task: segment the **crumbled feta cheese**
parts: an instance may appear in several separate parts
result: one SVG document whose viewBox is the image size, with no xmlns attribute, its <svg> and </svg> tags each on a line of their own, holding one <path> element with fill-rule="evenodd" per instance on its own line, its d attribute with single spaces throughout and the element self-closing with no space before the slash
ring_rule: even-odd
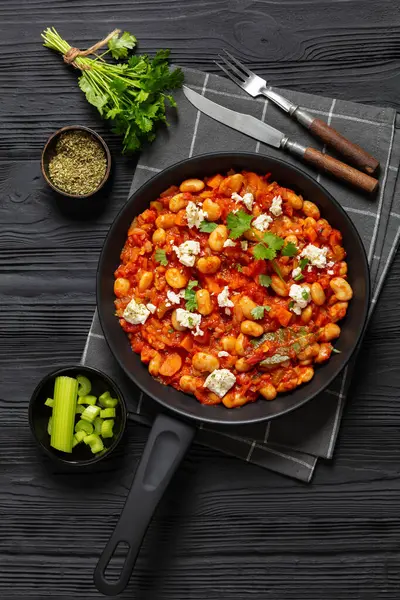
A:
<svg viewBox="0 0 400 600">
<path fill-rule="evenodd" d="M 326 257 L 328 251 L 328 247 L 320 248 L 312 244 L 308 244 L 300 253 L 300 257 L 304 257 L 308 259 L 312 265 L 318 268 L 324 268 L 327 262 Z"/>
<path fill-rule="evenodd" d="M 206 387 L 217 395 L 221 398 L 232 388 L 236 381 L 236 376 L 227 369 L 217 369 L 212 372 L 207 378 L 204 383 L 204 387 Z"/>
<path fill-rule="evenodd" d="M 177 294 L 176 293 L 170 290 L 168 291 L 167 292 L 167 297 L 171 304 L 180 304 L 181 298 L 183 297 L 179 294 L 181 293 Z"/>
<path fill-rule="evenodd" d="M 231 315 L 231 311 L 230 308 L 225 308 L 225 313 L 228 317 L 229 316 Z"/>
<path fill-rule="evenodd" d="M 229 355 L 229 353 L 225 351 L 221 351 L 219 352 L 218 353 L 218 357 L 228 357 Z"/>
<path fill-rule="evenodd" d="M 296 284 L 292 284 L 289 291 L 289 295 L 295 302 L 291 309 L 295 314 L 300 315 L 302 310 L 307 306 L 311 299 L 310 290 L 309 286 L 301 286 Z"/>
<path fill-rule="evenodd" d="M 268 230 L 270 223 L 274 220 L 270 216 L 265 214 L 261 214 L 256 218 L 252 221 L 252 226 L 256 229 L 263 232 Z"/>
<path fill-rule="evenodd" d="M 330 275 L 334 275 L 334 271 L 332 269 L 328 269 L 330 270 L 327 270 L 327 273 Z"/>
<path fill-rule="evenodd" d="M 241 248 L 243 251 L 247 251 L 248 247 L 248 241 L 247 241 L 243 240 L 245 241 L 240 241 Z"/>
<path fill-rule="evenodd" d="M 225 286 L 221 293 L 217 295 L 218 305 L 221 307 L 232 307 L 234 306 L 233 302 L 229 299 L 229 290 L 228 286 Z"/>
<path fill-rule="evenodd" d="M 235 200 L 237 204 L 237 202 L 243 202 L 243 203 L 248 210 L 252 210 L 253 203 L 254 201 L 254 197 L 252 193 L 245 193 L 243 197 L 238 194 L 238 193 L 234 192 L 231 196 L 231 199 Z"/>
<path fill-rule="evenodd" d="M 282 199 L 280 195 L 279 196 L 275 196 L 272 201 L 272 204 L 269 210 L 275 216 L 280 216 L 282 213 Z"/>
<path fill-rule="evenodd" d="M 144 324 L 151 313 L 149 309 L 143 304 L 137 303 L 135 299 L 132 299 L 126 307 L 123 314 L 123 318 L 128 322 L 133 325 L 140 324 Z"/>
<path fill-rule="evenodd" d="M 200 253 L 200 246 L 199 242 L 193 240 L 189 240 L 177 246 L 173 246 L 173 250 L 174 250 L 180 262 L 184 265 L 190 267 L 194 266 L 196 255 Z"/>
<path fill-rule="evenodd" d="M 224 241 L 223 247 L 235 247 L 236 245 L 234 241 L 228 238 L 225 242 Z"/>
<path fill-rule="evenodd" d="M 195 329 L 194 334 L 200 336 L 204 335 L 204 332 L 199 328 L 201 321 L 201 315 L 179 308 L 176 311 L 176 316 L 177 322 L 181 325 L 190 329 Z"/>
<path fill-rule="evenodd" d="M 154 304 L 150 303 L 147 304 L 147 308 L 153 315 L 157 309 L 157 308 Z"/>
<path fill-rule="evenodd" d="M 194 202 L 189 202 L 186 208 L 186 212 L 187 224 L 190 229 L 194 227 L 199 228 L 202 221 L 207 220 L 208 214 L 204 211 L 203 211 L 201 207 L 197 206 Z"/>
<path fill-rule="evenodd" d="M 292 278 L 298 277 L 301 273 L 302 271 L 300 267 L 296 267 L 298 268 L 293 269 L 292 274 Z"/>
<path fill-rule="evenodd" d="M 335 265 L 334 261 L 329 261 L 328 263 L 327 261 L 326 267 L 329 268 L 333 267 Z"/>
</svg>

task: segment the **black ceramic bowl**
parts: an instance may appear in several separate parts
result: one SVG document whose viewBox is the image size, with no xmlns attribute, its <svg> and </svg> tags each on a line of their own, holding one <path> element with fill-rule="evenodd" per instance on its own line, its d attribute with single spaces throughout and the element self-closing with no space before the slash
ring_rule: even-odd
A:
<svg viewBox="0 0 400 600">
<path fill-rule="evenodd" d="M 111 155 L 108 146 L 102 137 L 92 129 L 81 125 L 73 125 L 63 127 L 50 136 L 42 152 L 41 164 L 41 168 L 43 176 L 48 185 L 60 194 L 69 198 L 82 199 L 91 197 L 99 191 L 105 184 L 109 177 L 111 168 Z M 89 134 L 100 144 L 104 151 L 107 163 L 106 170 L 103 178 L 97 187 L 91 192 L 87 194 L 71 194 L 61 189 L 54 184 L 49 173 L 49 163 L 54 155 L 57 142 L 60 136 L 67 131 L 83 131 Z"/>
<path fill-rule="evenodd" d="M 77 467 L 92 465 L 109 456 L 121 440 L 126 426 L 127 412 L 125 401 L 117 385 L 105 373 L 90 367 L 77 365 L 58 369 L 45 376 L 38 384 L 32 395 L 29 406 L 29 422 L 32 433 L 40 448 L 53 459 L 62 464 Z M 103 440 L 105 450 L 98 454 L 92 454 L 90 447 L 83 443 L 78 444 L 70 454 L 59 451 L 50 446 L 50 437 L 47 431 L 48 422 L 52 409 L 45 405 L 46 398 L 53 397 L 55 377 L 60 376 L 66 376 L 75 377 L 80 374 L 88 377 L 92 384 L 92 389 L 90 393 L 97 397 L 109 389 L 112 397 L 118 398 L 119 402 L 116 409 L 116 413 L 113 438 Z"/>
</svg>

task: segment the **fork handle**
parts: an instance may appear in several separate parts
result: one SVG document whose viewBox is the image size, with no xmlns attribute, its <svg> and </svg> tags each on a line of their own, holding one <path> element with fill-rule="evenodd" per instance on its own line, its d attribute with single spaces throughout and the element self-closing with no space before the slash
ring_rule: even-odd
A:
<svg viewBox="0 0 400 600">
<path fill-rule="evenodd" d="M 342 162 L 311 147 L 306 147 L 296 142 L 293 142 L 286 138 L 281 142 L 281 147 L 285 150 L 295 155 L 300 157 L 305 161 L 315 166 L 318 170 L 327 172 L 340 179 L 370 193 L 376 192 L 378 184 L 378 180 Z"/>
<path fill-rule="evenodd" d="M 291 116 L 308 129 L 314 136 L 319 138 L 328 146 L 340 153 L 352 164 L 371 175 L 375 173 L 379 167 L 379 161 L 377 160 L 355 143 L 351 142 L 337 131 L 320 119 L 314 117 L 305 110 L 296 107 L 295 111 L 291 112 Z"/>
</svg>

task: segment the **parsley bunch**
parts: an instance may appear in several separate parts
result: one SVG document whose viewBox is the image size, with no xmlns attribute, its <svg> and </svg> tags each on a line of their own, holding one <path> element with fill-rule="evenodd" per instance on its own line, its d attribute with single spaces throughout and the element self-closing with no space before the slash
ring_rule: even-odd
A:
<svg viewBox="0 0 400 600">
<path fill-rule="evenodd" d="M 79 87 L 85 94 L 87 101 L 96 107 L 103 118 L 114 121 L 114 132 L 123 136 L 123 154 L 139 150 L 145 141 L 154 141 L 156 125 L 160 122 L 166 123 L 165 106 L 166 101 L 172 106 L 176 106 L 175 99 L 165 91 L 181 87 L 184 77 L 180 68 L 170 71 L 168 63 L 169 50 L 159 50 L 153 59 L 145 55 L 135 55 L 128 57 L 128 52 L 136 46 L 136 37 L 126 31 L 120 35 L 118 29 L 111 38 L 98 43 L 86 52 L 93 54 L 96 58 L 89 58 L 78 53 L 71 63 L 83 72 L 78 81 Z M 42 34 L 45 46 L 62 53 L 69 63 L 68 53 L 74 53 L 74 49 L 60 36 L 54 28 L 47 28 Z M 103 57 L 110 52 L 114 59 L 127 59 L 114 65 L 105 61 Z M 95 51 L 107 41 L 108 50 L 99 55 Z"/>
</svg>

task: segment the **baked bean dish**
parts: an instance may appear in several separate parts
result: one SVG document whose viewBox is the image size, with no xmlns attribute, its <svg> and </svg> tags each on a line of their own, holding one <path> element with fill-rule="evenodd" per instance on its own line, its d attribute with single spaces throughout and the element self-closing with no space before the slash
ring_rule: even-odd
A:
<svg viewBox="0 0 400 600">
<path fill-rule="evenodd" d="M 134 351 L 148 367 L 149 373 L 162 383 L 195 396 L 200 403 L 214 405 L 222 402 L 228 408 L 239 407 L 260 397 L 269 400 L 310 381 L 314 374 L 314 366 L 327 361 L 334 349 L 331 342 L 340 336 L 338 321 L 344 318 L 353 293 L 347 279 L 347 267 L 341 233 L 322 218 L 317 205 L 273 181 L 270 174 L 264 176 L 245 171 L 238 173 L 219 174 L 203 179 L 189 179 L 166 190 L 130 225 L 114 284 L 116 313 Z"/>
</svg>

